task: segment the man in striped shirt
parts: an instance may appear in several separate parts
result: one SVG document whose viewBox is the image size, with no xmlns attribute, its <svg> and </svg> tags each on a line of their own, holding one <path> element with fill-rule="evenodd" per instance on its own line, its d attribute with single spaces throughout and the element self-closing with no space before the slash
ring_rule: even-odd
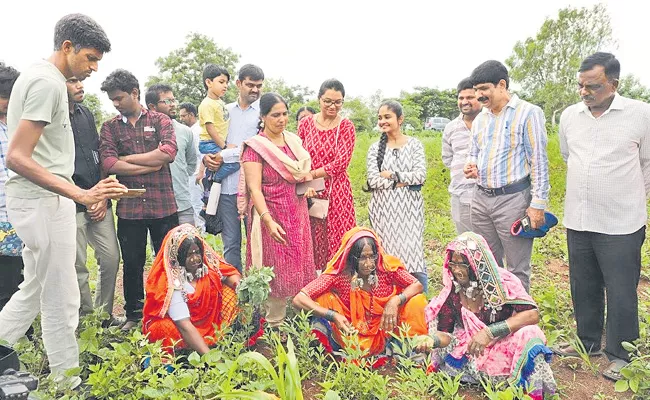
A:
<svg viewBox="0 0 650 400">
<path fill-rule="evenodd" d="M 579 69 L 578 87 L 582 102 L 570 106 L 563 112 L 560 120 L 559 133 L 562 156 L 567 163 L 565 209 L 563 222 L 567 229 L 567 238 L 571 292 L 578 335 L 589 355 L 600 354 L 605 312 L 605 291 L 607 300 L 606 344 L 604 349 L 611 363 L 602 375 L 614 380 L 622 379 L 620 371 L 629 359 L 629 354 L 621 345 L 622 341 L 632 342 L 639 337 L 638 299 L 637 292 L 641 267 L 641 248 L 644 241 L 647 218 L 647 195 L 650 191 L 650 104 L 623 97 L 616 93 L 619 82 L 620 64 L 613 54 L 598 52 L 584 59 Z M 571 356 L 576 354 L 575 348 L 565 345 L 553 349 L 560 355 Z"/>
<path fill-rule="evenodd" d="M 463 168 L 469 152 L 470 142 L 470 132 L 473 121 L 481 110 L 482 106 L 478 101 L 471 80 L 467 78 L 460 82 L 457 89 L 458 107 L 461 113 L 457 118 L 447 124 L 444 130 L 442 140 L 442 162 L 450 170 L 451 180 L 448 189 L 451 195 L 451 214 L 458 234 L 472 230 L 470 222 L 470 210 L 475 180 L 464 178 Z"/>
<path fill-rule="evenodd" d="M 539 107 L 522 100 L 509 92 L 509 78 L 507 68 L 498 61 L 490 60 L 480 65 L 472 72 L 471 79 L 478 97 L 484 108 L 474 121 L 472 127 L 472 137 L 469 156 L 464 170 L 466 178 L 476 178 L 477 182 L 471 210 L 472 229 L 486 239 L 498 263 L 503 266 L 505 257 L 507 268 L 517 276 L 528 291 L 530 286 L 531 258 L 533 239 L 514 236 L 510 233 L 512 223 L 526 216 L 530 217 L 530 225 L 534 229 L 544 224 L 544 210 L 546 206 L 550 187 L 548 178 L 547 139 L 544 114 Z"/>
</svg>

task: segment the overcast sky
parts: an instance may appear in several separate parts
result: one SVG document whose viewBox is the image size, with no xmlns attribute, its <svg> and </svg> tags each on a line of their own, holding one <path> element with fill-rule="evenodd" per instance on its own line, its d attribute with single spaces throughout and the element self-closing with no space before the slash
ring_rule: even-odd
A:
<svg viewBox="0 0 650 400">
<path fill-rule="evenodd" d="M 323 80 L 334 76 L 343 82 L 348 96 L 368 96 L 380 89 L 385 96 L 397 96 L 401 90 L 411 91 L 414 86 L 449 88 L 468 75 L 475 66 L 488 59 L 506 60 L 516 42 L 535 35 L 546 17 L 556 17 L 559 8 L 589 6 L 598 2 L 585 0 L 548 0 L 528 1 L 504 0 L 480 1 L 386 0 L 228 1 L 94 1 L 78 2 L 53 0 L 43 1 L 3 0 L 0 27 L 0 59 L 20 70 L 51 54 L 54 24 L 62 16 L 76 11 L 90 15 L 104 27 L 114 48 L 100 63 L 99 71 L 85 81 L 87 92 L 100 94 L 105 109 L 113 111 L 105 95 L 98 90 L 107 73 L 117 68 L 124 68 L 133 72 L 143 85 L 149 76 L 156 73 L 155 59 L 183 45 L 188 32 L 200 32 L 213 38 L 219 46 L 231 49 L 240 55 L 240 64 L 253 63 L 261 66 L 267 77 L 282 78 L 291 85 L 299 84 L 317 90 Z M 621 62 L 623 74 L 634 73 L 644 85 L 650 86 L 650 35 L 647 30 L 650 2 L 619 0 L 605 1 L 612 19 L 613 33 L 619 47 L 611 50 Z"/>
</svg>

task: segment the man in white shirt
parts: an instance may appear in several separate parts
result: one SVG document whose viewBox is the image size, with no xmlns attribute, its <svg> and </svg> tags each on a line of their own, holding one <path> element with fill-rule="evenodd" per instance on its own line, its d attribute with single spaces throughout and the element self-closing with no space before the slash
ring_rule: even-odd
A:
<svg viewBox="0 0 650 400">
<path fill-rule="evenodd" d="M 223 163 L 239 162 L 240 146 L 243 141 L 257 134 L 259 119 L 259 100 L 264 79 L 264 73 L 260 67 L 250 64 L 245 64 L 239 71 L 236 84 L 239 91 L 239 95 L 236 101 L 227 105 L 230 118 L 226 143 L 238 146 L 234 148 L 224 149 L 220 153 L 205 156 L 203 161 L 208 168 L 213 168 Z M 221 194 L 217 210 L 219 217 L 223 224 L 222 238 L 224 246 L 224 257 L 227 262 L 234 266 L 241 272 L 242 268 L 241 251 L 241 226 L 236 203 L 240 170 L 226 177 L 221 184 Z"/>
<path fill-rule="evenodd" d="M 180 104 L 179 109 L 179 119 L 181 123 L 189 127 L 193 133 L 197 156 L 197 167 L 193 175 L 189 177 L 190 196 L 195 218 L 196 225 L 201 232 L 205 232 L 205 220 L 200 215 L 203 205 L 202 198 L 203 194 L 203 190 L 200 184 L 201 178 L 200 174 L 201 160 L 202 157 L 198 149 L 198 144 L 200 141 L 201 128 L 198 119 L 198 114 L 197 107 L 193 104 L 188 102 Z"/>
<path fill-rule="evenodd" d="M 562 156 L 567 163 L 567 173 L 564 220 L 567 231 L 571 290 L 578 335 L 589 354 L 596 355 L 600 353 L 605 309 L 605 291 L 607 295 L 606 353 L 611 363 L 602 375 L 614 380 L 622 378 L 619 370 L 629 361 L 629 356 L 620 343 L 624 341 L 632 342 L 639 337 L 637 285 L 639 281 L 641 264 L 641 247 L 645 238 L 646 213 L 646 197 L 650 187 L 650 105 L 620 96 L 616 92 L 619 81 L 620 63 L 612 54 L 599 52 L 587 57 L 579 67 L 578 86 L 582 102 L 570 106 L 562 113 L 559 129 Z M 577 353 L 570 345 L 559 345 L 554 350 L 557 354 L 570 356 Z"/>
</svg>

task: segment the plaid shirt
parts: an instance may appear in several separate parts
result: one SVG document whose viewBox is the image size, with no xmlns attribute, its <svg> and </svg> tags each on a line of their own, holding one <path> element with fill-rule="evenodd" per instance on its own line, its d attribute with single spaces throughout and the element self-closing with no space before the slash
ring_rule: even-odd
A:
<svg viewBox="0 0 650 400">
<path fill-rule="evenodd" d="M 8 146 L 9 142 L 8 138 L 7 125 L 0 121 L 0 222 L 8 222 L 8 218 L 6 206 L 6 201 L 5 184 L 8 179 L 8 173 L 9 171 L 6 165 L 6 158 L 8 150 Z"/>
<path fill-rule="evenodd" d="M 102 127 L 100 137 L 100 155 L 102 167 L 107 173 L 117 163 L 119 157 L 134 154 L 143 154 L 158 149 L 168 154 L 174 159 L 177 151 L 175 135 L 171 120 L 166 115 L 152 111 L 143 108 L 141 114 L 134 127 L 123 116 L 119 115 L 105 122 Z M 118 203 L 116 212 L 118 217 L 125 219 L 158 219 L 171 215 L 177 211 L 169 165 L 164 165 L 159 171 L 143 175 L 133 176 L 117 176 L 118 180 L 129 189 L 146 188 L 146 193 L 142 197 L 126 199 L 121 199 Z"/>
</svg>

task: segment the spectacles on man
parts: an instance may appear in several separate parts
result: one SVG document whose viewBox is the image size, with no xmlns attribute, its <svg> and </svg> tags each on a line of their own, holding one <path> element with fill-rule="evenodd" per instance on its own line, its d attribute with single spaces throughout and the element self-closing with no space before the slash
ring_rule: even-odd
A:
<svg viewBox="0 0 650 400">
<path fill-rule="evenodd" d="M 158 101 L 158 103 L 163 103 L 167 105 L 177 104 L 179 102 L 175 99 L 173 98 L 169 99 L 169 98 L 167 99 L 163 99 Z"/>
<path fill-rule="evenodd" d="M 333 104 L 336 106 L 341 106 L 344 102 L 344 100 L 342 99 L 336 100 L 326 99 L 322 99 L 323 104 L 327 107 L 331 106 Z"/>
</svg>

